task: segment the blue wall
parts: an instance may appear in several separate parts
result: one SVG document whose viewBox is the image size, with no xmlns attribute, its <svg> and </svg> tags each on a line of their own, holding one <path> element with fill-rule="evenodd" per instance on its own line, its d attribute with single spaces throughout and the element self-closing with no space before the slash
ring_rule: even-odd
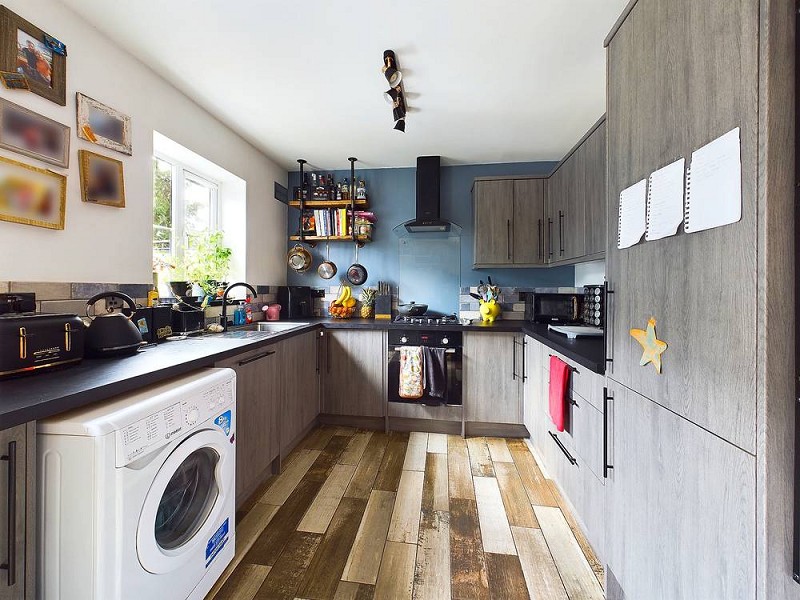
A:
<svg viewBox="0 0 800 600">
<path fill-rule="evenodd" d="M 537 162 L 455 166 L 446 166 L 441 168 L 441 216 L 462 226 L 461 253 L 461 286 L 477 285 L 479 279 L 486 279 L 488 274 L 500 287 L 547 286 L 571 286 L 574 282 L 574 266 L 548 268 L 516 269 L 473 269 L 473 215 L 471 193 L 474 178 L 482 176 L 523 175 L 546 174 L 555 166 L 556 162 Z M 367 285 L 374 285 L 380 280 L 396 283 L 399 245 L 397 236 L 391 231 L 395 226 L 414 217 L 415 207 L 416 168 L 394 168 L 356 170 L 356 179 L 365 179 L 370 200 L 370 209 L 376 213 L 377 225 L 373 233 L 373 241 L 359 251 L 359 262 L 367 268 L 369 275 Z M 322 287 L 338 284 L 339 276 L 327 281 L 317 277 L 316 267 L 325 256 L 325 243 L 311 250 L 315 264 L 309 272 L 300 274 L 288 269 L 288 284 Z M 353 244 L 337 242 L 331 244 L 330 257 L 339 269 L 340 275 L 354 260 Z M 287 230 L 290 235 L 297 232 L 299 210 L 289 208 Z M 299 172 L 289 173 L 289 191 L 299 184 Z M 333 171 L 336 181 L 350 176 L 349 171 Z"/>
</svg>

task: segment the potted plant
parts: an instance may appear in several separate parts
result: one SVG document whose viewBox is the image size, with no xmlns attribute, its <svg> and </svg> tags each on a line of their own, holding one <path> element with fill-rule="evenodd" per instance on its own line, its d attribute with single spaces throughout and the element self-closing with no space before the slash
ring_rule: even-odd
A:
<svg viewBox="0 0 800 600">
<path fill-rule="evenodd" d="M 223 287 L 229 273 L 232 253 L 231 248 L 224 245 L 224 236 L 222 232 L 206 232 L 189 236 L 186 252 L 186 271 L 188 279 L 201 287 L 206 295 L 215 297 L 219 287 Z"/>
</svg>

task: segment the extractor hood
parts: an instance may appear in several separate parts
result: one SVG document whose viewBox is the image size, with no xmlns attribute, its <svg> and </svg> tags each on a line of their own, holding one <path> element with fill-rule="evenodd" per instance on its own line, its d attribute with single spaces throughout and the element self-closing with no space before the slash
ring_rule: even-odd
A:
<svg viewBox="0 0 800 600">
<path fill-rule="evenodd" d="M 416 213 L 414 219 L 403 223 L 406 232 L 413 234 L 418 233 L 449 233 L 454 226 L 450 221 L 440 219 L 440 156 L 423 156 L 417 158 L 416 183 Z M 455 225 L 456 229 L 460 230 L 459 226 Z"/>
</svg>

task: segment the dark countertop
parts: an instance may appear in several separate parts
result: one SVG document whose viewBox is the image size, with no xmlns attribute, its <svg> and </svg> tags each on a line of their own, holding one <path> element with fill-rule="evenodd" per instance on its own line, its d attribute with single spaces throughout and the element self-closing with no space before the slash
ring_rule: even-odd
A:
<svg viewBox="0 0 800 600">
<path fill-rule="evenodd" d="M 339 320 L 326 318 L 305 320 L 308 325 L 286 332 L 272 335 L 250 331 L 232 331 L 228 333 L 208 335 L 146 347 L 131 357 L 112 359 L 86 359 L 78 365 L 29 376 L 18 377 L 0 381 L 0 429 L 43 418 L 100 401 L 202 368 L 212 366 L 221 360 L 321 328 L 366 329 L 373 330 L 396 329 L 424 329 L 424 327 L 395 324 L 391 322 L 359 319 Z M 571 340 L 560 334 L 549 332 L 546 325 L 502 320 L 490 325 L 456 325 L 444 329 L 472 332 L 517 332 L 529 335 L 570 359 L 600 374 L 604 372 L 604 350 L 602 338 L 587 338 Z"/>
</svg>

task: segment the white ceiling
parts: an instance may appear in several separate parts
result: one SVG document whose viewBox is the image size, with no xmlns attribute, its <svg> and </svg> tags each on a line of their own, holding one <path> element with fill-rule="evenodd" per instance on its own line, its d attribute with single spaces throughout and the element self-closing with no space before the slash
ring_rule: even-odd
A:
<svg viewBox="0 0 800 600">
<path fill-rule="evenodd" d="M 411 166 L 418 155 L 440 154 L 447 165 L 560 159 L 605 110 L 605 52 L 601 43 L 628 0 L 410 0 L 288 1 L 268 0 L 61 0 L 283 166 L 293 169 L 299 156 L 324 169 L 348 167 L 347 156 L 358 156 L 362 167 Z M 390 108 L 381 95 L 388 86 L 380 71 L 383 49 L 395 49 L 401 69 L 409 108 L 406 134 L 394 131 Z"/>
</svg>

